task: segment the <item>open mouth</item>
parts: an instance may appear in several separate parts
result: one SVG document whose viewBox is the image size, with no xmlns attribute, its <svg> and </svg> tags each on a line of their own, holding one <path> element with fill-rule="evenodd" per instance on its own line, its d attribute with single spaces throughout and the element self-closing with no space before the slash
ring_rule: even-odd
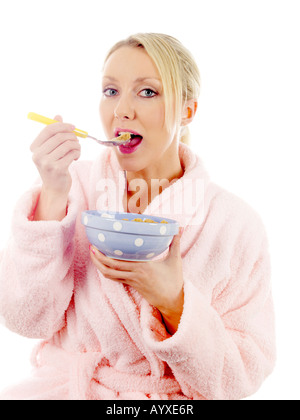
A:
<svg viewBox="0 0 300 420">
<path fill-rule="evenodd" d="M 139 146 L 143 139 L 143 138 L 140 134 L 134 133 L 130 131 L 117 131 L 117 133 L 116 133 L 118 136 L 123 134 L 126 132 L 128 132 L 129 133 L 131 138 L 127 143 L 120 146 L 119 147 L 120 151 L 125 153 L 127 152 L 131 152 L 135 151 L 138 146 Z"/>
</svg>

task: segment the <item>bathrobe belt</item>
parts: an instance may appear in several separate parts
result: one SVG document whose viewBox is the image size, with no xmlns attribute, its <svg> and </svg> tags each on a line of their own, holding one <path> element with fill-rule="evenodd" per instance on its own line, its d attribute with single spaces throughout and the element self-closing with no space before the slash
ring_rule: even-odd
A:
<svg viewBox="0 0 300 420">
<path fill-rule="evenodd" d="M 70 400 L 86 400 L 88 391 L 93 380 L 93 388 L 99 387 L 99 399 L 109 399 L 113 399 L 120 393 L 125 393 L 158 394 L 176 394 L 180 393 L 181 389 L 175 378 L 161 377 L 155 377 L 151 375 L 142 375 L 118 371 L 113 367 L 108 364 L 108 361 L 101 352 L 90 352 L 72 353 L 46 342 L 40 344 L 33 354 L 32 360 L 36 367 L 41 367 L 45 365 L 58 369 L 60 373 L 66 375 L 66 382 L 69 382 L 69 396 Z"/>
</svg>

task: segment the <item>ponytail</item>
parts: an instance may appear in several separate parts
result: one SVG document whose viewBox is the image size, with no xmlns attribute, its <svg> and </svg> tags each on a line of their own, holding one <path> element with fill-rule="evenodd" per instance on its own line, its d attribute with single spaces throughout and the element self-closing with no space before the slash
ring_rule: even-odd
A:
<svg viewBox="0 0 300 420">
<path fill-rule="evenodd" d="M 190 144 L 190 131 L 188 126 L 185 126 L 181 128 L 180 137 L 180 142 L 185 144 L 188 145 Z"/>
</svg>

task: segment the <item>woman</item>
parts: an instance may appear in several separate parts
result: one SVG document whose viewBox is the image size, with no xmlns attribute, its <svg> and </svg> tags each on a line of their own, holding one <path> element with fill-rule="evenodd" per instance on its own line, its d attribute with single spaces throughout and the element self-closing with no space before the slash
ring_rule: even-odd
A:
<svg viewBox="0 0 300 420">
<path fill-rule="evenodd" d="M 11 240 L 1 258 L 0 312 L 9 329 L 25 336 L 44 339 L 33 354 L 35 373 L 33 379 L 3 393 L 4 399 L 241 399 L 255 392 L 273 368 L 275 355 L 273 313 L 270 286 L 269 260 L 265 233 L 260 219 L 249 206 L 236 197 L 210 182 L 200 160 L 185 143 L 186 126 L 193 121 L 197 108 L 200 84 L 199 70 L 189 52 L 174 38 L 160 34 L 137 34 L 115 45 L 106 58 L 103 73 L 103 93 L 100 105 L 100 115 L 107 137 L 111 138 L 126 130 L 135 135 L 129 145 L 107 150 L 94 162 L 74 162 L 80 158 L 80 145 L 73 131 L 75 127 L 61 121 L 45 128 L 31 146 L 34 161 L 40 173 L 41 182 L 21 198 L 16 210 Z M 97 208 L 160 215 L 168 209 L 166 216 L 177 219 L 182 227 L 169 249 L 159 260 L 140 263 L 109 259 L 88 243 L 79 217 L 83 210 Z M 104 180 L 113 181 L 121 195 L 112 193 L 111 188 L 102 188 Z M 179 206 L 184 201 L 191 206 Z"/>
</svg>

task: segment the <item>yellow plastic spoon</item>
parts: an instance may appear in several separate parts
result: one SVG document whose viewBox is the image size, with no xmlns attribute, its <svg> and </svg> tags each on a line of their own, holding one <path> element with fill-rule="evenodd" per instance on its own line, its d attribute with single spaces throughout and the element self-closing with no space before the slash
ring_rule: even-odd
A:
<svg viewBox="0 0 300 420">
<path fill-rule="evenodd" d="M 128 142 L 131 138 L 131 134 L 127 132 L 123 133 L 119 136 L 111 140 L 106 141 L 102 141 L 97 139 L 96 138 L 91 136 L 85 131 L 75 128 L 74 132 L 78 137 L 85 138 L 90 138 L 102 145 L 111 146 L 119 146 L 128 143 Z M 33 112 L 29 112 L 31 113 L 28 113 L 28 119 L 48 125 L 59 122 L 56 120 L 54 120 L 38 114 Z"/>
</svg>

